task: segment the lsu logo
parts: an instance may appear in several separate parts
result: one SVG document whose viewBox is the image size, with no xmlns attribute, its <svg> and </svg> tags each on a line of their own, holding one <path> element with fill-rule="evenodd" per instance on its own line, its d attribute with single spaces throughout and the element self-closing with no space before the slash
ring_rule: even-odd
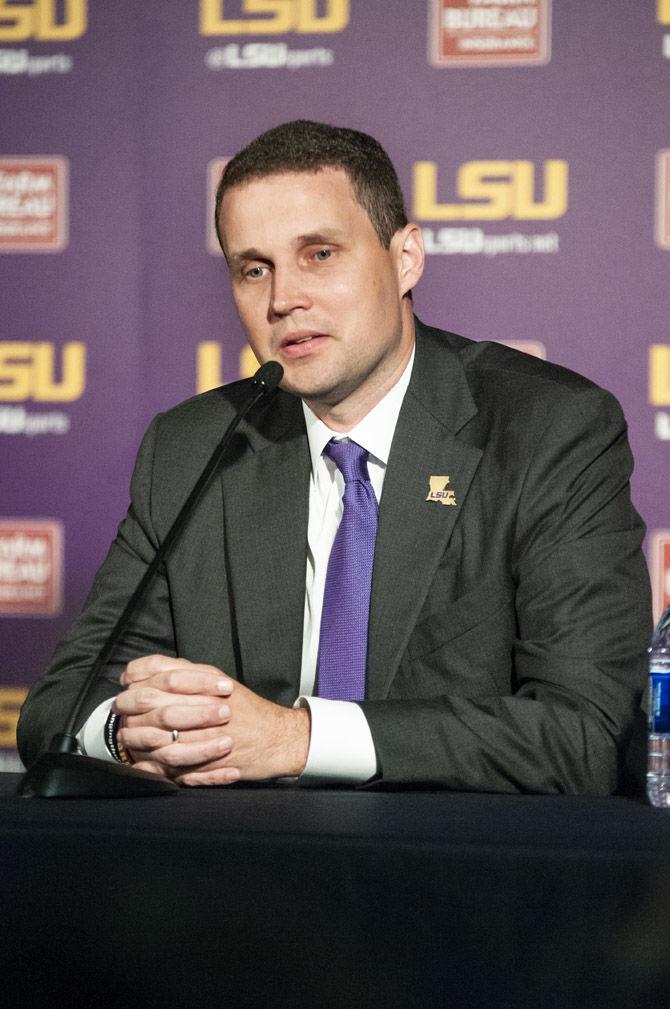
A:
<svg viewBox="0 0 670 1009">
<path fill-rule="evenodd" d="M 16 519 L 0 521 L 0 616 L 54 616 L 60 612 L 62 600 L 62 524 L 55 520 Z"/>
<path fill-rule="evenodd" d="M 664 610 L 670 603 L 670 530 L 657 530 L 651 538 L 651 571 L 654 611 L 654 621 L 657 622 Z"/>
<path fill-rule="evenodd" d="M 26 157 L 10 156 L 0 158 L 0 251 L 53 252 L 62 250 L 67 245 L 68 219 L 67 195 L 68 173 L 68 160 L 61 157 Z"/>
<path fill-rule="evenodd" d="M 546 63 L 550 57 L 551 6 L 549 0 L 449 0 L 431 0 L 429 59 L 436 66 L 452 66 L 538 64 Z"/>
<path fill-rule="evenodd" d="M 670 407 L 670 344 L 655 344 L 650 346 L 649 353 L 649 401 L 652 406 L 661 407 Z"/>
<path fill-rule="evenodd" d="M 83 394 L 86 384 L 86 348 L 85 343 L 74 341 L 65 344 L 59 352 L 52 342 L 0 342 L 0 402 L 15 402 L 31 400 L 36 402 L 63 403 L 78 400 Z M 60 369 L 56 369 L 57 353 L 60 357 Z M 56 374 L 60 370 L 60 379 Z"/>
<path fill-rule="evenodd" d="M 457 202 L 440 202 L 438 198 L 438 165 L 431 161 L 419 161 L 414 164 L 413 177 L 413 205 L 415 218 L 421 221 L 496 221 L 510 218 L 518 220 L 554 220 L 564 215 L 568 205 L 568 162 L 559 158 L 543 162 L 543 198 L 536 199 L 535 165 L 530 160 L 489 160 L 464 162 L 458 170 L 456 184 Z"/>
<path fill-rule="evenodd" d="M 207 36 L 236 35 L 269 35 L 282 34 L 294 31 L 300 34 L 334 33 L 342 31 L 348 25 L 350 15 L 349 0 L 269 0 L 200 0 L 200 34 Z M 240 18 L 234 14 L 247 15 Z M 257 18 L 250 15 L 262 15 Z"/>
<path fill-rule="evenodd" d="M 11 0 L 0 0 L 0 42 L 13 42 L 31 40 L 49 42 L 60 42 L 69 41 L 79 38 L 85 33 L 87 26 L 87 0 L 37 0 L 29 2 L 16 3 Z"/>
<path fill-rule="evenodd" d="M 429 478 L 429 492 L 425 500 L 438 503 L 445 506 L 457 506 L 457 502 L 455 496 L 455 492 L 449 488 L 450 478 L 448 475 L 437 476 L 431 475 Z"/>
<path fill-rule="evenodd" d="M 196 392 L 201 393 L 217 387 L 224 383 L 222 364 L 222 349 L 220 344 L 214 341 L 203 341 L 198 346 L 196 352 Z M 239 378 L 247 378 L 254 375 L 259 366 L 259 362 L 255 356 L 250 346 L 246 345 L 239 354 L 238 363 Z"/>
<path fill-rule="evenodd" d="M 658 152 L 656 159 L 656 243 L 663 249 L 670 249 L 670 149 Z"/>
<path fill-rule="evenodd" d="M 16 730 L 20 708 L 28 693 L 28 688 L 12 687 L 0 687 L 0 747 L 7 748 L 13 748 L 16 744 Z"/>
</svg>

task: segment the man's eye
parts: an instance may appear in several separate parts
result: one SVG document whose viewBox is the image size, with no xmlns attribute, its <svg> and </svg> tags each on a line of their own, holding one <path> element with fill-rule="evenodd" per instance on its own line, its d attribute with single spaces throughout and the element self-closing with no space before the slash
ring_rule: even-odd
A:
<svg viewBox="0 0 670 1009">
<path fill-rule="evenodd" d="M 315 254 L 315 258 L 319 261 L 325 261 L 330 258 L 332 254 L 332 250 L 326 249 L 320 249 Z"/>
<path fill-rule="evenodd" d="M 264 274 L 265 268 L 260 266 L 252 267 L 245 272 L 244 276 L 249 279 L 257 279 L 261 278 Z"/>
</svg>

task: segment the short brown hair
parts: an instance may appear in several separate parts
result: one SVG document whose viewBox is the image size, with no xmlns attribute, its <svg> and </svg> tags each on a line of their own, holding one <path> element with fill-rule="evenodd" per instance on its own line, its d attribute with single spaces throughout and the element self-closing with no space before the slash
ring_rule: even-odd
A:
<svg viewBox="0 0 670 1009">
<path fill-rule="evenodd" d="M 388 249 L 393 235 L 408 222 L 399 180 L 389 157 L 377 140 L 362 132 L 318 122 L 296 120 L 278 126 L 263 133 L 232 158 L 225 167 L 217 189 L 215 207 L 215 226 L 218 239 L 223 249 L 219 224 L 221 204 L 224 194 L 235 186 L 251 180 L 282 172 L 316 172 L 325 167 L 341 168 L 347 173 L 357 201 L 367 213 L 383 247 Z"/>
</svg>

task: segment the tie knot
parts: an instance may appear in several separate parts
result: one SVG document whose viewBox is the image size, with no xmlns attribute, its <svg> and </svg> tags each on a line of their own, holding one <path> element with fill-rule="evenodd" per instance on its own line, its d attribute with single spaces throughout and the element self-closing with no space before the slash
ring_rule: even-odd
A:
<svg viewBox="0 0 670 1009">
<path fill-rule="evenodd" d="M 342 473 L 346 484 L 354 480 L 369 481 L 369 475 L 367 465 L 368 452 L 354 441 L 339 441 L 331 440 L 324 449 L 324 453 L 333 460 Z"/>
</svg>

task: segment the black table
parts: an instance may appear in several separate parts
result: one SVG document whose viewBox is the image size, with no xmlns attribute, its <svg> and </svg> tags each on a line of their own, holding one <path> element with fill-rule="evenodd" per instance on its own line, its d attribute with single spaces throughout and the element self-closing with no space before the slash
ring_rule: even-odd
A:
<svg viewBox="0 0 670 1009">
<path fill-rule="evenodd" d="M 529 797 L 422 792 L 385 793 L 269 787 L 189 790 L 161 798 L 122 800 L 21 799 L 13 795 L 18 776 L 0 775 L 0 862 L 2 866 L 1 973 L 3 1005 L 166 1007 L 367 1007 L 494 1007 L 498 1009 L 585 1009 L 642 1006 L 666 1009 L 670 992 L 670 814 L 623 798 Z"/>
</svg>

